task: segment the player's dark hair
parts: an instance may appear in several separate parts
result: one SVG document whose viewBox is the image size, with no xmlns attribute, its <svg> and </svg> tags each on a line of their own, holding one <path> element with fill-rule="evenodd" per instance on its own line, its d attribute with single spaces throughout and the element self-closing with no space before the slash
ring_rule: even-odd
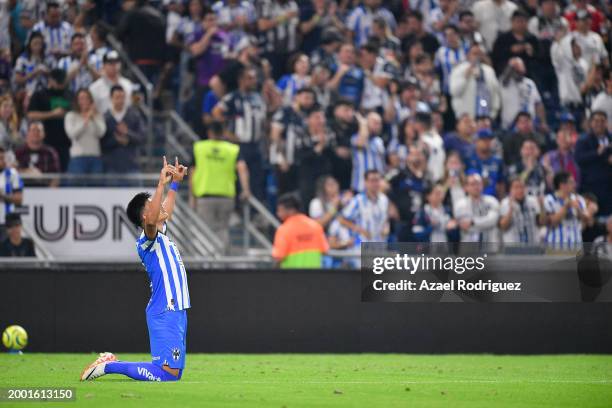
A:
<svg viewBox="0 0 612 408">
<path fill-rule="evenodd" d="M 297 194 L 293 193 L 287 193 L 280 196 L 277 202 L 277 206 L 281 206 L 285 208 L 285 209 L 299 211 L 301 210 L 301 200 Z"/>
<path fill-rule="evenodd" d="M 554 189 L 557 190 L 560 188 L 561 184 L 563 184 L 567 183 L 571 176 L 569 172 L 565 171 L 561 171 L 554 175 L 553 181 Z"/>
<path fill-rule="evenodd" d="M 129 203 L 126 210 L 128 218 L 136 227 L 142 227 L 142 213 L 144 208 L 147 201 L 151 196 L 148 192 L 142 192 L 135 195 Z"/>
</svg>

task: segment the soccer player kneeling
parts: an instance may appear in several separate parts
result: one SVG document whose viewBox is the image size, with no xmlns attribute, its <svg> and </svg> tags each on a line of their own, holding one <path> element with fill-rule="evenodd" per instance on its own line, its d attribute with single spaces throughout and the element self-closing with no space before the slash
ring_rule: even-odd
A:
<svg viewBox="0 0 612 408">
<path fill-rule="evenodd" d="M 81 373 L 81 381 L 92 380 L 106 374 L 121 374 L 136 380 L 147 381 L 175 381 L 180 379 L 185 365 L 187 319 L 186 310 L 190 305 L 186 273 L 178 249 L 166 234 L 166 223 L 172 216 L 179 182 L 184 178 L 187 168 L 179 164 L 177 159 L 174 166 L 168 165 L 164 156 L 164 166 L 161 171 L 158 186 L 152 198 L 149 193 L 139 193 L 128 203 L 127 214 L 131 221 L 143 230 L 137 243 L 137 251 L 151 282 L 152 294 L 146 309 L 146 315 L 151 348 L 152 362 L 121 362 L 111 353 L 103 353 Z M 172 180 L 167 196 L 162 204 L 165 185 Z"/>
</svg>

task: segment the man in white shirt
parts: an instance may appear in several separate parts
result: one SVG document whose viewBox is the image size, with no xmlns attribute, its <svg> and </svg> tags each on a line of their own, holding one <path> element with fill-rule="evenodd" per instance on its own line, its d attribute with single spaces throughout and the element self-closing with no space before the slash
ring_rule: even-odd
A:
<svg viewBox="0 0 612 408">
<path fill-rule="evenodd" d="M 559 96 L 561 104 L 565 109 L 571 112 L 576 119 L 576 123 L 581 123 L 584 116 L 584 109 L 581 88 L 585 87 L 589 66 L 586 60 L 582 56 L 581 48 L 575 39 L 570 35 L 564 35 L 560 33 L 555 40 L 551 48 L 551 57 L 558 81 L 559 89 Z"/>
<path fill-rule="evenodd" d="M 454 210 L 455 217 L 458 221 L 461 232 L 461 242 L 492 243 L 499 242 L 499 231 L 497 227 L 499 216 L 499 203 L 495 197 L 482 194 L 483 188 L 483 183 L 482 178 L 479 174 L 475 173 L 468 176 L 465 187 L 467 196 L 456 203 Z"/>
<path fill-rule="evenodd" d="M 609 66 L 608 53 L 601 37 L 599 34 L 590 30 L 591 24 L 591 14 L 586 10 L 579 10 L 576 14 L 576 31 L 571 33 L 571 37 L 576 40 L 582 51 L 582 56 L 586 61 L 590 69 L 593 64 L 601 64 L 605 66 Z"/>
<path fill-rule="evenodd" d="M 432 182 L 439 182 L 444 176 L 444 167 L 446 156 L 444 146 L 444 141 L 432 124 L 432 119 L 430 111 L 419 111 L 416 115 L 416 129 L 419 135 L 420 139 L 424 142 L 427 147 L 428 158 L 427 171 Z"/>
<path fill-rule="evenodd" d="M 131 97 L 134 85 L 126 78 L 120 75 L 121 65 L 119 55 L 115 50 L 107 52 L 104 57 L 101 77 L 91 84 L 89 89 L 93 97 L 98 112 L 104 114 L 111 106 L 111 97 L 110 93 L 111 89 L 114 85 L 118 85 L 122 87 L 126 95 L 126 108 L 131 105 Z"/>
<path fill-rule="evenodd" d="M 484 39 L 487 49 L 491 51 L 499 32 L 509 31 L 512 14 L 518 8 L 516 4 L 507 0 L 479 0 L 472 6 L 472 11 L 479 26 L 479 31 Z"/>
<path fill-rule="evenodd" d="M 468 113 L 471 117 L 482 116 L 496 117 L 499 111 L 501 104 L 499 85 L 495 72 L 492 67 L 482 62 L 485 56 L 481 46 L 477 44 L 472 44 L 469 51 L 467 61 L 461 63 L 455 66 L 451 72 L 449 84 L 449 90 L 452 97 L 452 105 L 456 118 Z"/>
<path fill-rule="evenodd" d="M 537 116 L 540 120 L 540 126 L 546 128 L 546 116 L 544 106 L 542 102 L 540 94 L 534 81 L 525 76 L 526 69 L 522 59 L 518 57 L 510 59 L 508 65 L 500 79 L 501 85 L 501 95 L 503 102 L 501 112 L 502 125 L 505 129 L 511 127 L 516 117 L 519 112 L 527 112 L 533 117 Z"/>
</svg>

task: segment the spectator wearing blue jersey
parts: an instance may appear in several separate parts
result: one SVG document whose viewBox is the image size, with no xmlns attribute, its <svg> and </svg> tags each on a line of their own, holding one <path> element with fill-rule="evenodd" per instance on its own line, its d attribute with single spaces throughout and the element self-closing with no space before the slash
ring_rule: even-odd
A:
<svg viewBox="0 0 612 408">
<path fill-rule="evenodd" d="M 589 121 L 590 131 L 577 141 L 575 157 L 581 171 L 581 191 L 594 193 L 599 199 L 600 214 L 605 216 L 612 213 L 612 137 L 607 129 L 607 125 L 610 118 L 607 118 L 606 113 L 602 111 L 596 111 L 591 114 Z"/>
<path fill-rule="evenodd" d="M 180 381 L 185 366 L 186 352 L 187 309 L 191 307 L 186 272 L 180 253 L 176 245 L 167 234 L 167 223 L 172 217 L 179 183 L 183 180 L 187 168 L 179 164 L 177 159 L 174 165 L 168 165 L 164 156 L 164 165 L 160 173 L 158 184 L 153 196 L 145 192 L 137 194 L 127 206 L 127 215 L 131 222 L 138 228 L 143 230 L 136 244 L 138 255 L 147 273 L 152 291 L 151 298 L 146 308 L 146 315 L 152 358 L 152 362 L 128 362 L 120 361 L 111 353 L 104 353 L 84 370 L 80 376 L 81 381 L 93 380 L 106 374 L 119 374 L 141 381 Z M 170 188 L 164 200 L 165 185 L 171 181 Z"/>
<path fill-rule="evenodd" d="M 382 0 L 364 0 L 363 3 L 354 8 L 349 14 L 346 20 L 346 24 L 351 37 L 357 46 L 360 46 L 366 43 L 373 30 L 372 29 L 373 21 L 375 17 L 380 17 L 384 19 L 393 30 L 394 30 L 397 24 L 393 15 L 391 12 L 382 6 Z"/>
<path fill-rule="evenodd" d="M 380 172 L 373 169 L 367 171 L 364 176 L 364 183 L 365 187 L 364 191 L 355 195 L 348 204 L 343 208 L 341 216 L 339 220 L 341 224 L 349 229 L 354 240 L 354 244 L 357 248 L 362 242 L 386 242 L 390 232 L 389 217 L 389 200 L 386 195 L 382 192 L 382 178 Z"/>
<path fill-rule="evenodd" d="M 63 20 L 59 1 L 48 1 L 44 19 L 35 24 L 32 28 L 32 32 L 38 31 L 42 33 L 45 41 L 47 53 L 52 56 L 57 60 L 70 53 L 70 43 L 74 30 L 71 24 Z"/>
<path fill-rule="evenodd" d="M 500 197 L 504 196 L 505 185 L 504 172 L 504 167 L 502 159 L 494 155 L 492 149 L 492 145 L 494 137 L 490 130 L 484 129 L 478 132 L 474 155 L 467 161 L 467 173 L 479 174 L 481 176 L 483 185 L 483 194 L 495 197 Z"/>
<path fill-rule="evenodd" d="M 375 170 L 382 175 L 385 169 L 385 148 L 383 140 L 380 136 L 382 129 L 382 120 L 379 114 L 371 111 L 365 118 L 360 115 L 357 116 L 359 124 L 359 131 L 351 138 L 352 154 L 353 158 L 352 163 L 352 179 L 351 188 L 356 192 L 363 192 L 365 187 L 365 174 L 370 170 Z"/>
<path fill-rule="evenodd" d="M 427 21 L 427 25 L 431 28 L 432 32 L 437 36 L 438 40 L 442 43 L 444 42 L 444 38 L 443 31 L 446 26 L 450 24 L 458 24 L 459 20 L 458 12 L 460 7 L 459 0 L 438 0 L 438 6 L 430 11 Z"/>
<path fill-rule="evenodd" d="M 587 224 L 591 221 L 585 200 L 579 195 L 575 193 L 575 182 L 572 176 L 567 172 L 563 171 L 556 174 L 553 181 L 555 191 L 544 198 L 544 208 L 547 214 L 547 228 L 544 241 L 547 245 L 557 249 L 577 249 L 582 242 L 582 227 L 583 223 Z"/>
<path fill-rule="evenodd" d="M 444 136 L 444 147 L 446 151 L 455 151 L 459 153 L 463 162 L 466 162 L 474 156 L 475 152 L 475 147 L 476 125 L 472 117 L 467 113 L 465 113 L 459 117 L 456 126 L 456 131 L 449 133 Z"/>
<path fill-rule="evenodd" d="M 107 42 L 108 30 L 104 24 L 99 22 L 92 26 L 91 30 L 89 32 L 89 37 L 91 40 L 91 47 L 89 53 L 89 62 L 94 68 L 97 73 L 101 72 L 103 63 L 104 56 L 111 50 Z"/>
<path fill-rule="evenodd" d="M 218 0 L 211 6 L 218 18 L 219 25 L 229 34 L 230 42 L 230 46 L 232 49 L 244 38 L 248 35 L 248 33 L 254 31 L 254 26 L 256 22 L 256 11 L 252 2 L 244 0 Z"/>
<path fill-rule="evenodd" d="M 301 53 L 297 53 L 291 57 L 288 64 L 291 69 L 291 73 L 283 75 L 277 82 L 276 86 L 282 97 L 282 103 L 285 107 L 291 105 L 294 97 L 300 89 L 310 86 L 311 80 L 309 75 L 310 67 L 309 57 L 305 54 Z"/>
<path fill-rule="evenodd" d="M 468 47 L 461 40 L 458 28 L 454 25 L 447 25 L 443 30 L 444 34 L 445 44 L 438 49 L 435 55 L 434 64 L 440 75 L 442 86 L 442 91 L 445 95 L 449 96 L 449 83 L 452 70 L 458 64 L 467 60 Z"/>
<path fill-rule="evenodd" d="M 336 91 L 340 96 L 348 99 L 357 107 L 361 105 L 361 100 L 365 85 L 365 74 L 363 70 L 356 65 L 356 54 L 354 45 L 350 43 L 343 43 L 340 47 L 338 54 L 338 63 L 331 69 L 334 73 L 328 84 L 329 88 Z"/>
<path fill-rule="evenodd" d="M 21 206 L 23 199 L 23 183 L 16 169 L 7 166 L 6 159 L 6 153 L 4 148 L 0 147 L 0 242 L 5 238 L 5 220 L 6 216 L 14 211 L 16 206 Z"/>
<path fill-rule="evenodd" d="M 58 61 L 57 67 L 67 72 L 66 81 L 68 88 L 72 93 L 76 93 L 79 89 L 89 87 L 94 81 L 98 79 L 99 74 L 96 68 L 97 61 L 96 57 L 91 58 L 90 54 L 87 51 L 84 34 L 80 33 L 76 33 L 72 35 L 71 44 L 71 53 Z"/>
<path fill-rule="evenodd" d="M 16 60 L 14 70 L 14 81 L 19 89 L 23 87 L 26 91 L 30 95 L 40 87 L 46 86 L 47 82 L 47 76 L 54 62 L 52 57 L 47 56 L 46 51 L 43 34 L 39 32 L 32 32 L 29 37 L 25 50 Z"/>
</svg>

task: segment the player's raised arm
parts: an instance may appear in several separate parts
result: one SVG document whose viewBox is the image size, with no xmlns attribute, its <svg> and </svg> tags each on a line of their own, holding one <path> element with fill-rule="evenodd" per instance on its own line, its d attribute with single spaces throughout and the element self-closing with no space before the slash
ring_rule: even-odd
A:
<svg viewBox="0 0 612 408">
<path fill-rule="evenodd" d="M 184 177 L 187 173 L 187 167 L 179 164 L 178 158 L 175 156 L 175 163 L 174 167 L 175 171 L 172 175 L 172 182 L 170 188 L 162 205 L 163 210 L 167 213 L 167 219 L 170 220 L 172 216 L 174 208 L 176 196 L 176 192 L 178 189 L 178 184 L 182 181 Z"/>
<path fill-rule="evenodd" d="M 172 179 L 172 175 L 176 172 L 174 166 L 168 165 L 166 158 L 164 155 L 163 162 L 163 167 L 161 170 L 157 188 L 148 206 L 145 207 L 143 218 L 144 218 L 144 228 L 145 234 L 149 239 L 154 239 L 157 233 L 157 225 L 160 214 L 161 204 L 164 191 L 164 186 Z"/>
</svg>

